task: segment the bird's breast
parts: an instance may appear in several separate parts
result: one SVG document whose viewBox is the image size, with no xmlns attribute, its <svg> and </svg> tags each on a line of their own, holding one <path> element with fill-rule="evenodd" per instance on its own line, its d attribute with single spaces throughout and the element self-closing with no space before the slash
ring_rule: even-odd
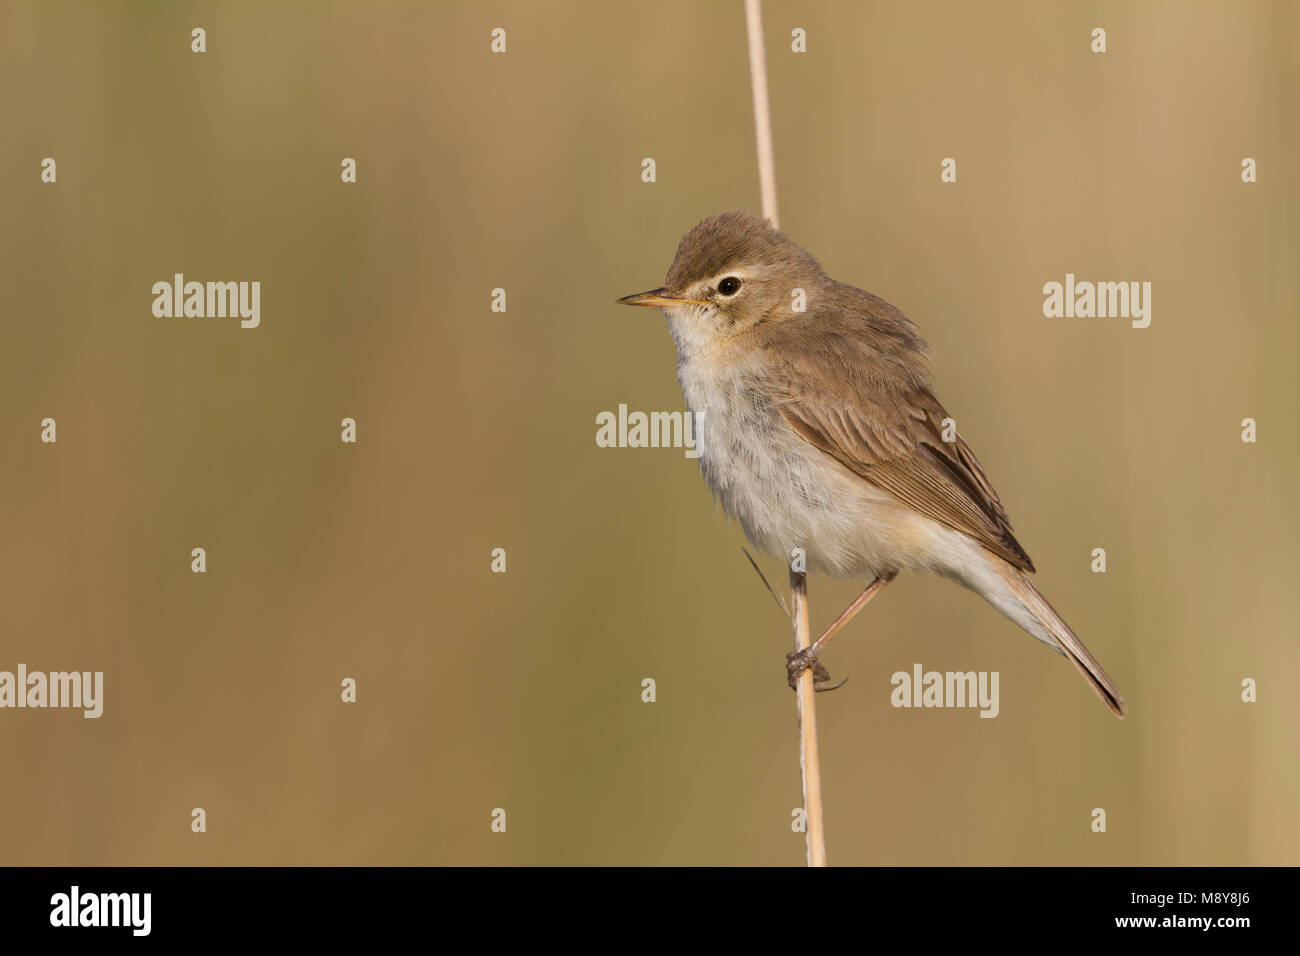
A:
<svg viewBox="0 0 1300 956">
<path fill-rule="evenodd" d="M 678 376 L 694 422 L 699 460 L 706 483 L 727 513 L 738 520 L 753 544 L 785 560 L 795 547 L 805 549 L 810 569 L 843 575 L 863 575 L 889 564 L 869 542 L 874 530 L 888 521 L 894 505 L 885 496 L 800 437 L 782 416 L 763 383 L 762 367 L 742 362 L 725 366 L 690 360 L 679 362 Z"/>
</svg>

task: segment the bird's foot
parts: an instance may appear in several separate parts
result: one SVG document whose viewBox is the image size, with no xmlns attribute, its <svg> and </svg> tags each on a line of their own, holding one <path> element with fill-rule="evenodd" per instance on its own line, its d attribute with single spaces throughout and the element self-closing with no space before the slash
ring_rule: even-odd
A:
<svg viewBox="0 0 1300 956">
<path fill-rule="evenodd" d="M 790 688 L 797 691 L 799 679 L 805 670 L 812 669 L 814 677 L 814 691 L 819 692 L 831 691 L 840 687 L 847 682 L 848 677 L 836 683 L 831 683 L 831 675 L 810 648 L 787 654 L 787 663 L 788 681 Z"/>
</svg>

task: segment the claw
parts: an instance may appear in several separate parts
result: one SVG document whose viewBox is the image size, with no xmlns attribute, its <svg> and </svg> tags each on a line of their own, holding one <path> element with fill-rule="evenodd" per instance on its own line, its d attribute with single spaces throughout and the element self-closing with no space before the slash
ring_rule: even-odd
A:
<svg viewBox="0 0 1300 956">
<path fill-rule="evenodd" d="M 832 684 L 824 682 L 819 683 L 815 681 L 814 686 L 815 693 L 823 693 L 833 691 L 843 686 L 848 682 L 849 678 L 845 678 Z"/>
<path fill-rule="evenodd" d="M 821 692 L 835 690 L 847 682 L 848 678 L 832 684 L 830 674 L 810 647 L 800 651 L 787 654 L 788 683 L 792 690 L 797 690 L 799 678 L 805 670 L 812 668 L 814 678 L 814 691 Z"/>
</svg>

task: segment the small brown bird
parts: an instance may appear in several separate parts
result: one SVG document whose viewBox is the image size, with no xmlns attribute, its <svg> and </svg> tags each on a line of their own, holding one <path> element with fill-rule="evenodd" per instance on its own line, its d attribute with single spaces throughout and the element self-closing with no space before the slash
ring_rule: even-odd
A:
<svg viewBox="0 0 1300 956">
<path fill-rule="evenodd" d="M 811 255 L 765 221 L 741 210 L 706 218 L 684 236 L 662 287 L 617 300 L 623 304 L 663 308 L 678 349 L 677 373 L 688 406 L 698 423 L 697 450 L 706 483 L 755 545 L 784 560 L 802 547 L 810 570 L 872 582 L 865 592 L 806 653 L 791 655 L 791 680 L 808 667 L 827 678 L 816 657 L 840 625 L 901 570 L 939 574 L 975 592 L 1034 637 L 1068 657 L 1111 710 L 1121 718 L 1128 712 L 1118 688 L 1027 576 L 1035 567 L 1014 536 L 1004 507 L 968 445 L 954 430 L 933 392 L 927 364 L 929 350 L 906 315 L 876 296 L 828 277 Z"/>
</svg>

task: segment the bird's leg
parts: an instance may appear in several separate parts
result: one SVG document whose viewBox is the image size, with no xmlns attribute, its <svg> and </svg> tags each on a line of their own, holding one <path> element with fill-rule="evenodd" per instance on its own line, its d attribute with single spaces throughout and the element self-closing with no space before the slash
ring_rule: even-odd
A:
<svg viewBox="0 0 1300 956">
<path fill-rule="evenodd" d="M 787 654 L 788 681 L 792 689 L 796 689 L 798 680 L 803 671 L 811 667 L 814 671 L 815 680 L 814 689 L 819 692 L 833 690 L 843 685 L 847 680 L 830 685 L 830 676 L 818 657 L 830 641 L 884 586 L 894 579 L 896 571 L 876 576 L 873 581 L 825 631 L 816 641 L 804 650 Z"/>
<path fill-rule="evenodd" d="M 835 635 L 841 629 L 887 584 L 895 578 L 897 572 L 891 572 L 887 574 L 878 576 L 808 649 L 815 658 L 820 653 Z"/>
</svg>

